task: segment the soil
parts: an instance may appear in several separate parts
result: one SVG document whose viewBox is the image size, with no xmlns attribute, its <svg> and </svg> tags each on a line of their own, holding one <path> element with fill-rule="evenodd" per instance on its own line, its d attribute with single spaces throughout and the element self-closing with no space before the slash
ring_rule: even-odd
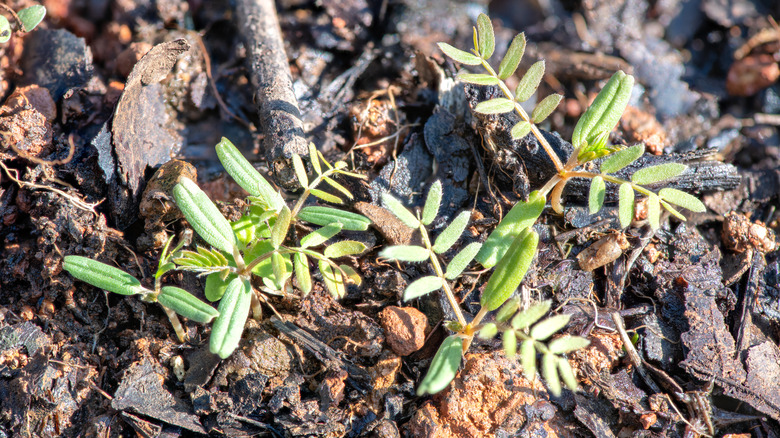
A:
<svg viewBox="0 0 780 438">
<path fill-rule="evenodd" d="M 47 15 L 40 27 L 0 47 L 0 437 L 259 436 L 383 437 L 780 437 L 780 261 L 776 237 L 780 188 L 780 29 L 770 16 L 780 16 L 779 3 L 768 0 L 476 1 L 283 0 L 276 2 L 285 53 L 274 57 L 289 67 L 292 107 L 260 102 L 268 84 L 254 77 L 257 60 L 245 41 L 258 29 L 227 1 L 46 1 Z M 563 216 L 546 209 L 535 227 L 541 238 L 539 252 L 517 294 L 526 302 L 551 298 L 554 311 L 573 315 L 564 332 L 589 337 L 591 346 L 567 356 L 582 388 L 552 397 L 540 379 L 527 380 L 517 359 L 506 358 L 499 341 L 474 340 L 451 387 L 432 397 L 414 393 L 454 317 L 446 299 L 437 293 L 404 303 L 404 287 L 429 271 L 426 264 L 389 263 L 377 256 L 384 245 L 417 243 L 419 236 L 379 205 L 382 193 L 390 192 L 410 206 L 420 207 L 432 180 L 442 181 L 445 202 L 431 228 L 434 236 L 462 210 L 471 210 L 471 223 L 447 260 L 464 244 L 484 240 L 505 213 L 556 172 L 533 136 L 512 141 L 513 116 L 477 116 L 470 108 L 498 91 L 489 87 L 452 85 L 457 67 L 436 48 L 436 41 L 470 48 L 473 20 L 480 11 L 489 13 L 496 29 L 498 60 L 516 33 L 524 31 L 529 42 L 520 72 L 542 58 L 549 62 L 536 101 L 555 91 L 565 98 L 541 128 L 564 162 L 575 122 L 612 73 L 621 68 L 637 78 L 630 105 L 610 140 L 616 144 L 644 143 L 648 152 L 637 166 L 674 161 L 689 164 L 689 170 L 669 185 L 696 193 L 708 208 L 683 222 L 667 217 L 657 232 L 643 225 L 619 233 L 614 192 L 607 193 L 608 206 L 594 216 L 587 213 L 587 181 L 568 185 Z M 126 270 L 151 288 L 164 239 L 189 228 L 171 200 L 170 189 L 180 176 L 194 177 L 229 218 L 241 212 L 246 194 L 224 174 L 213 147 L 226 136 L 279 187 L 291 188 L 285 129 L 316 145 L 329 160 L 343 159 L 367 181 L 341 180 L 356 196 L 345 208 L 368 216 L 375 224 L 368 232 L 350 234 L 370 249 L 350 262 L 364 279 L 336 301 L 316 278 L 310 295 L 271 296 L 260 320 L 249 319 L 239 349 L 225 361 L 208 352 L 209 326 L 182 320 L 186 341 L 180 342 L 161 306 L 103 291 L 72 278 L 61 266 L 65 255 L 87 256 Z M 475 315 L 486 276 L 472 270 L 452 284 L 466 314 Z M 175 271 L 162 280 L 203 297 L 203 278 Z M 267 118 L 294 107 L 296 120 L 276 129 Z M 10 0 L 6 4 L 17 11 L 34 3 L 28 0 Z M 521 75 L 506 80 L 513 89 Z"/>
</svg>

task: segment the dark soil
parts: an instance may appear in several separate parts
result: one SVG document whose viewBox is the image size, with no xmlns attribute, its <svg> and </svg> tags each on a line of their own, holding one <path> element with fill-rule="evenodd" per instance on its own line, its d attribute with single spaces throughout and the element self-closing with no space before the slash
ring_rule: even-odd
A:
<svg viewBox="0 0 780 438">
<path fill-rule="evenodd" d="M 164 238 L 187 229 L 168 193 L 179 174 L 193 176 L 228 216 L 239 211 L 245 193 L 223 173 L 213 148 L 224 135 L 280 186 L 287 187 L 281 149 L 265 150 L 275 134 L 262 119 L 274 113 L 257 101 L 259 83 L 251 76 L 245 25 L 231 1 L 50 1 L 41 27 L 0 46 L 0 308 L 0 436 L 173 436 L 578 437 L 780 437 L 780 266 L 775 235 L 780 188 L 780 30 L 770 17 L 780 15 L 779 3 L 769 0 L 474 1 L 283 0 L 276 3 L 302 126 L 290 125 L 331 159 L 344 159 L 369 178 L 366 183 L 344 180 L 357 197 L 348 208 L 372 219 L 376 226 L 355 236 L 371 249 L 352 263 L 365 280 L 336 302 L 318 281 L 309 297 L 270 298 L 281 319 L 264 306 L 265 319 L 248 321 L 240 349 L 224 361 L 208 352 L 209 327 L 184 320 L 187 342 L 180 343 L 161 307 L 106 292 L 75 280 L 61 268 L 64 255 L 83 255 L 122 268 L 151 286 Z M 619 238 L 628 241 L 600 263 L 581 263 L 597 252 L 589 245 L 616 245 L 618 224 L 614 204 L 591 217 L 584 203 L 587 185 L 570 184 L 564 216 L 546 210 L 536 227 L 541 237 L 540 250 L 518 294 L 526 300 L 552 298 L 556 311 L 573 314 L 566 332 L 589 337 L 592 346 L 570 355 L 582 389 L 552 398 L 540 380 L 525 379 L 518 361 L 505 357 L 498 341 L 475 341 L 451 387 L 436 396 L 417 397 L 415 391 L 454 316 L 438 293 L 406 304 L 400 299 L 407 284 L 427 272 L 426 265 L 390 264 L 376 256 L 383 245 L 412 243 L 418 236 L 376 204 L 385 191 L 419 207 L 432 180 L 442 180 L 445 200 L 435 231 L 465 208 L 473 213 L 462 243 L 483 240 L 510 207 L 547 180 L 555 169 L 534 138 L 511 141 L 512 118 L 475 116 L 468 107 L 496 92 L 488 88 L 450 86 L 457 68 L 436 48 L 436 41 L 470 48 L 472 22 L 480 10 L 495 20 L 498 60 L 516 32 L 525 31 L 529 44 L 520 72 L 540 58 L 548 62 L 539 97 L 556 91 L 566 97 L 543 127 L 550 142 L 564 159 L 576 120 L 607 78 L 622 68 L 638 81 L 629 108 L 611 140 L 616 144 L 644 143 L 648 151 L 641 164 L 682 161 L 692 169 L 670 185 L 697 193 L 709 209 L 682 222 L 667 219 L 658 231 L 635 227 Z M 466 313 L 475 314 L 485 277 L 474 273 L 453 284 Z M 176 271 L 163 280 L 202 296 L 202 280 Z M 33 2 L 13 0 L 6 3 L 17 12 Z"/>
</svg>

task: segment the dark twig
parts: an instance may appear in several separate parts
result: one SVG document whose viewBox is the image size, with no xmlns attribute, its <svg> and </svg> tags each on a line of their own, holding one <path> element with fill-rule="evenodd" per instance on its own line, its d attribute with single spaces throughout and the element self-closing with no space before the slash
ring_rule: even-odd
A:
<svg viewBox="0 0 780 438">
<path fill-rule="evenodd" d="M 247 56 L 252 84 L 255 88 L 255 99 L 264 136 L 263 144 L 267 161 L 273 172 L 274 181 L 285 188 L 296 189 L 298 185 L 290 159 L 294 154 L 306 154 L 307 150 L 300 110 L 292 86 L 292 80 L 281 31 L 273 0 L 237 0 L 236 10 L 239 28 L 243 35 L 247 51 Z"/>
</svg>

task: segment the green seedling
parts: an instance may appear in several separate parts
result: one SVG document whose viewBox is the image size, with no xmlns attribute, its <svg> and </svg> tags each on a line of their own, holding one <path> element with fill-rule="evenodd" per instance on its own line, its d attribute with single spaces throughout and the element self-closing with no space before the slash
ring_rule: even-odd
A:
<svg viewBox="0 0 780 438">
<path fill-rule="evenodd" d="M 346 294 L 348 283 L 360 284 L 361 280 L 353 268 L 333 260 L 362 253 L 367 248 L 360 241 L 344 240 L 326 244 L 342 230 L 366 230 L 371 221 L 360 215 L 325 206 L 304 206 L 310 194 L 330 203 L 343 204 L 342 196 L 352 197 L 351 193 L 333 178 L 338 175 L 362 178 L 363 176 L 349 172 L 343 162 L 329 163 L 311 144 L 308 157 L 313 173 L 310 177 L 300 156 L 292 157 L 297 177 L 304 190 L 293 207 L 289 207 L 282 196 L 241 154 L 229 140 L 223 138 L 216 148 L 218 156 L 229 175 L 250 194 L 246 211 L 238 221 L 229 222 L 195 182 L 184 178 L 173 188 L 173 199 L 193 229 L 208 246 L 199 246 L 190 250 L 182 249 L 182 243 L 170 254 L 164 249 L 156 276 L 155 291 L 145 290 L 136 279 L 122 271 L 82 257 L 66 256 L 65 267 L 74 277 L 113 292 L 127 295 L 142 294 L 147 301 L 155 301 L 183 316 L 206 323 L 213 321 L 209 350 L 225 359 L 238 347 L 246 320 L 251 310 L 255 318 L 261 317 L 260 300 L 266 300 L 262 293 L 285 294 L 292 290 L 293 277 L 303 295 L 309 294 L 313 286 L 310 261 L 315 261 L 326 288 L 336 298 L 341 298 Z M 190 294 L 178 288 L 159 286 L 159 278 L 171 268 L 206 276 L 204 296 L 212 302 L 219 301 L 217 311 L 207 304 L 199 305 Z M 323 182 L 340 194 L 336 195 L 317 188 Z M 251 281 L 256 275 L 263 285 L 256 291 Z M 312 230 L 298 240 L 297 232 L 307 229 Z M 306 223 L 321 226 L 313 231 Z"/>
<path fill-rule="evenodd" d="M 609 135 L 619 121 L 628 103 L 634 82 L 633 77 L 620 71 L 614 74 L 576 125 L 572 139 L 574 151 L 564 164 L 554 152 L 537 126 L 553 112 L 563 97 L 557 94 L 543 98 L 529 115 L 520 104 L 535 95 L 544 74 L 544 60 L 533 64 L 519 82 L 513 93 L 504 81 L 514 74 L 521 61 L 526 45 L 525 35 L 520 34 L 514 37 L 496 72 L 488 61 L 495 49 L 495 38 L 490 18 L 480 13 L 474 32 L 474 48 L 468 52 L 440 42 L 439 47 L 447 56 L 464 65 L 483 67 L 484 73 L 459 73 L 460 81 L 483 86 L 497 86 L 505 96 L 478 103 L 473 111 L 484 114 L 517 113 L 522 119 L 510 129 L 514 140 L 533 133 L 558 171 L 544 186 L 530 195 L 528 202 L 520 202 L 511 209 L 480 248 L 477 243 L 465 247 L 450 263 L 458 261 L 457 275 L 448 275 L 441 267 L 440 255 L 454 244 L 467 224 L 468 213 L 462 214 L 431 244 L 425 227 L 435 216 L 441 196 L 441 186 L 436 184 L 431 188 L 421 216 L 413 214 L 391 197 L 385 199 L 386 206 L 407 225 L 421 231 L 423 246 L 390 247 L 381 252 L 384 257 L 409 262 L 430 261 L 435 274 L 413 281 L 404 292 L 406 301 L 440 289 L 445 293 L 458 320 L 446 325 L 456 333 L 445 340 L 418 390 L 419 394 L 436 392 L 445 388 L 456 375 L 461 356 L 468 348 L 476 333 L 488 339 L 502 332 L 505 353 L 514 357 L 520 342 L 520 357 L 526 376 L 535 379 L 538 357 L 541 362 L 541 373 L 551 393 L 558 396 L 562 389 L 561 382 L 574 391 L 578 384 L 565 354 L 588 345 L 587 338 L 562 336 L 547 342 L 553 335 L 565 327 L 570 318 L 564 314 L 542 319 L 551 307 L 549 302 L 540 303 L 520 312 L 518 302 L 510 298 L 522 281 L 536 254 L 539 235 L 532 228 L 548 201 L 555 212 L 563 213 L 562 192 L 571 178 L 584 178 L 592 180 L 587 204 L 591 213 L 597 213 L 603 206 L 607 184 L 618 186 L 618 208 L 620 225 L 625 229 L 634 222 L 635 194 L 648 198 L 648 225 L 655 231 L 660 225 L 663 214 L 686 220 L 672 205 L 699 212 L 706 209 L 697 197 L 667 187 L 656 192 L 645 186 L 676 178 L 688 169 L 684 164 L 672 163 L 638 169 L 627 181 L 612 175 L 642 157 L 644 150 L 643 144 L 622 148 L 609 144 Z M 495 268 L 479 299 L 481 308 L 472 321 L 466 321 L 448 282 L 456 278 L 474 258 L 485 268 Z M 600 159 L 600 172 L 582 170 L 582 165 Z M 495 321 L 482 325 L 484 316 L 498 309 Z M 437 247 L 440 238 L 446 243 Z M 456 346 L 463 349 L 455 354 Z"/>
<path fill-rule="evenodd" d="M 46 15 L 46 10 L 44 6 L 40 5 L 35 5 L 28 7 L 16 12 L 8 6 L 4 4 L 0 4 L 3 9 L 11 15 L 16 25 L 17 30 L 23 32 L 30 32 L 37 27 Z M 5 43 L 9 41 L 14 30 L 8 19 L 4 16 L 0 14 L 0 43 Z"/>
</svg>

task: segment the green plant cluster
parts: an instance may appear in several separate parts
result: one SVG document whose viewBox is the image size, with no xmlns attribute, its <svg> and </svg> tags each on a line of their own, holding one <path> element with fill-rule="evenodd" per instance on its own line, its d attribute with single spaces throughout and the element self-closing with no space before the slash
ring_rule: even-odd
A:
<svg viewBox="0 0 780 438">
<path fill-rule="evenodd" d="M 35 5 L 28 7 L 16 12 L 5 4 L 0 4 L 1 7 L 11 14 L 17 26 L 17 30 L 25 33 L 34 30 L 40 23 L 46 15 L 46 10 L 44 6 L 40 5 Z M 13 33 L 13 28 L 10 21 L 4 15 L 0 15 L 0 43 L 5 43 L 9 41 Z"/>
<path fill-rule="evenodd" d="M 571 178 L 591 179 L 588 207 L 593 214 L 603 207 L 607 184 L 618 186 L 618 218 L 623 229 L 634 223 L 635 194 L 646 197 L 649 226 L 656 230 L 666 213 L 685 220 L 674 206 L 697 212 L 704 211 L 704 205 L 694 196 L 668 187 L 655 191 L 645 186 L 677 177 L 688 169 L 682 164 L 672 163 L 638 169 L 627 181 L 613 175 L 635 161 L 645 152 L 642 145 L 621 148 L 609 144 L 609 136 L 625 110 L 633 85 L 633 77 L 617 71 L 578 121 L 571 140 L 575 150 L 563 164 L 536 127 L 553 112 L 563 96 L 555 94 L 542 99 L 529 116 L 520 104 L 535 94 L 544 74 L 543 60 L 531 66 L 512 93 L 505 82 L 518 69 L 526 44 L 523 33 L 515 37 L 496 71 L 488 62 L 496 46 L 490 18 L 481 13 L 474 31 L 474 48 L 470 53 L 439 42 L 441 50 L 458 63 L 482 67 L 486 73 L 462 73 L 457 76 L 466 83 L 497 86 L 505 96 L 478 103 L 473 111 L 485 114 L 518 113 L 522 119 L 510 131 L 516 140 L 533 133 L 558 170 L 546 184 L 510 210 L 483 243 L 466 244 L 445 264 L 442 257 L 455 246 L 469 223 L 470 212 L 462 212 L 432 240 L 428 228 L 437 217 L 443 196 L 440 181 L 430 187 L 422 212 L 411 212 L 392 196 L 383 195 L 383 204 L 406 225 L 420 232 L 422 244 L 385 247 L 379 254 L 383 258 L 414 263 L 429 262 L 432 274 L 414 280 L 403 293 L 407 301 L 441 289 L 457 319 L 445 325 L 453 332 L 441 345 L 418 389 L 418 394 L 435 393 L 449 386 L 475 336 L 489 339 L 501 333 L 505 352 L 510 356 L 518 354 L 526 375 L 534 380 L 538 367 L 551 393 L 559 395 L 563 384 L 574 390 L 578 384 L 565 354 L 589 345 L 585 338 L 574 336 L 554 336 L 568 324 L 569 315 L 549 315 L 550 302 L 537 303 L 523 309 L 513 296 L 535 258 L 540 237 L 533 228 L 548 202 L 554 211 L 562 212 L 562 191 Z M 303 295 L 313 290 L 312 265 L 315 260 L 324 285 L 336 299 L 345 296 L 347 283 L 360 283 L 360 277 L 349 265 L 336 262 L 341 257 L 360 254 L 367 248 L 354 240 L 330 241 L 342 230 L 364 231 L 370 223 L 366 217 L 331 207 L 305 205 L 310 195 L 332 204 L 342 203 L 342 196 L 353 196 L 333 176 L 363 177 L 347 171 L 344 162 L 328 163 L 312 144 L 309 151 L 310 174 L 299 155 L 291 158 L 302 192 L 292 207 L 225 138 L 216 147 L 219 158 L 230 176 L 250 194 L 246 211 L 240 219 L 230 223 L 193 181 L 183 179 L 173 190 L 175 201 L 194 231 L 209 245 L 185 250 L 186 237 L 170 252 L 171 239 L 162 253 L 153 289 L 144 288 L 139 280 L 116 268 L 82 257 L 66 256 L 64 266 L 74 277 L 109 291 L 126 295 L 141 295 L 143 300 L 160 302 L 177 328 L 176 314 L 212 325 L 210 350 L 225 359 L 237 348 L 250 309 L 258 319 L 264 294 L 285 294 L 291 290 L 293 278 Z M 458 279 L 473 261 L 492 271 L 480 297 L 480 310 L 470 322 L 464 315 L 450 283 Z M 205 297 L 212 302 L 219 301 L 217 310 L 182 289 L 160 285 L 161 276 L 173 269 L 191 271 L 206 276 Z M 599 159 L 600 172 L 582 170 L 583 164 Z M 330 186 L 338 195 L 319 189 L 322 183 Z M 482 321 L 492 311 L 497 311 L 493 320 Z M 251 278 L 258 277 L 262 286 L 254 287 Z"/>
<path fill-rule="evenodd" d="M 350 265 L 336 263 L 335 259 L 362 253 L 366 248 L 363 243 L 351 240 L 341 240 L 319 249 L 342 230 L 365 231 L 371 222 L 364 216 L 330 207 L 304 205 L 310 195 L 335 203 L 343 203 L 342 198 L 317 188 L 323 181 L 344 196 L 351 197 L 351 193 L 332 177 L 339 175 L 363 177 L 345 170 L 346 164 L 340 161 L 331 165 L 311 144 L 309 158 L 313 172 L 311 180 L 299 155 L 292 159 L 298 180 L 304 190 L 291 210 L 284 199 L 241 154 L 229 140 L 223 138 L 216 148 L 219 159 L 230 176 L 250 194 L 248 211 L 238 220 L 230 223 L 194 181 L 184 178 L 172 189 L 175 202 L 193 229 L 210 247 L 198 247 L 194 250 L 183 250 L 180 243 L 171 254 L 164 250 L 157 273 L 155 291 L 142 288 L 139 280 L 118 269 L 84 257 L 66 256 L 63 268 L 79 279 L 109 291 L 125 295 L 141 294 L 146 301 L 157 301 L 167 309 L 192 320 L 205 323 L 213 322 L 209 350 L 223 358 L 228 357 L 238 346 L 250 308 L 258 319 L 261 315 L 260 298 L 254 291 L 251 280 L 254 275 L 263 282 L 262 292 L 274 294 L 290 291 L 293 274 L 300 290 L 307 295 L 313 287 L 310 260 L 315 261 L 326 288 L 336 298 L 344 297 L 348 283 L 360 283 L 361 279 Z M 159 287 L 160 276 L 173 269 L 195 272 L 206 276 L 205 295 L 208 300 L 219 303 L 217 310 L 179 288 Z M 321 226 L 298 239 L 296 226 L 305 224 Z"/>
</svg>

